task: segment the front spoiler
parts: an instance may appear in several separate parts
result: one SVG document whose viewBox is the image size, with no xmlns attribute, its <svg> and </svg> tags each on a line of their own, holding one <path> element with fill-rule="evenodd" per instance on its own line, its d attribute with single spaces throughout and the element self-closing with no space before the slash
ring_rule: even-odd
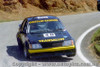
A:
<svg viewBox="0 0 100 67">
<path fill-rule="evenodd" d="M 38 53 L 51 52 L 61 51 L 72 50 L 70 49 L 75 49 L 75 45 L 71 45 L 73 46 L 64 46 L 60 47 L 48 48 L 42 49 L 38 49 L 32 50 L 34 49 L 28 49 L 28 51 L 30 54 L 37 53 Z"/>
</svg>

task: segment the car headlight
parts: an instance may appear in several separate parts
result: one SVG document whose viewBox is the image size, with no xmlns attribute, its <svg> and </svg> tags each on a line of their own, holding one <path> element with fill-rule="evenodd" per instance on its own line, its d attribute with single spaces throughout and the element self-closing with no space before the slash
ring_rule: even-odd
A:
<svg viewBox="0 0 100 67">
<path fill-rule="evenodd" d="M 67 40 L 69 41 L 64 41 L 63 44 L 63 46 L 67 46 L 74 45 L 74 44 L 73 40 Z"/>
<path fill-rule="evenodd" d="M 32 49 L 38 49 L 42 48 L 41 44 L 32 44 Z"/>
</svg>

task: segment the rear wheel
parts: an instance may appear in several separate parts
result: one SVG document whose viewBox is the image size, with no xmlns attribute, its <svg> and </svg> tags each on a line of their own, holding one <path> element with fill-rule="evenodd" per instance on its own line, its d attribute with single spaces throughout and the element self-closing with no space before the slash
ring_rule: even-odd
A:
<svg viewBox="0 0 100 67">
<path fill-rule="evenodd" d="M 24 48 L 24 56 L 26 59 L 30 59 L 30 53 L 29 55 L 28 50 L 25 46 Z"/>
</svg>

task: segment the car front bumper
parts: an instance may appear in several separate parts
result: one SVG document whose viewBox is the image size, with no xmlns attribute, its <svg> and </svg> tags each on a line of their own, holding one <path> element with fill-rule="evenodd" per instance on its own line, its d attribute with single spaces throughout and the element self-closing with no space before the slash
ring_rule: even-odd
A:
<svg viewBox="0 0 100 67">
<path fill-rule="evenodd" d="M 39 49 L 28 49 L 29 54 L 40 53 L 53 52 L 63 51 L 75 49 L 75 45 L 71 45 L 73 46 L 68 46 L 56 47 L 51 48 Z"/>
</svg>

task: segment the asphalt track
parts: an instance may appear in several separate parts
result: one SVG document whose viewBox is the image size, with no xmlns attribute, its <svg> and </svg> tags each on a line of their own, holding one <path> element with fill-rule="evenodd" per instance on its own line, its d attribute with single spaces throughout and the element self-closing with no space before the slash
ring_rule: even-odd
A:
<svg viewBox="0 0 100 67">
<path fill-rule="evenodd" d="M 11 21 L 13 22 L 9 22 L 1 23 L 0 26 L 0 67 L 30 67 L 28 66 L 33 67 L 59 67 L 57 66 L 58 64 L 59 66 L 60 67 L 61 67 L 65 66 L 66 67 L 79 67 L 76 65 L 82 65 L 80 64 L 85 63 L 82 59 L 85 59 L 78 56 L 80 55 L 76 55 L 75 57 L 68 58 L 65 56 L 45 58 L 40 58 L 36 59 L 26 60 L 23 55 L 24 54 L 20 54 L 20 50 L 19 52 L 16 39 L 16 34 L 18 30 L 18 28 L 19 24 L 23 21 Z M 92 12 L 94 13 L 79 14 L 75 15 L 59 16 L 60 20 L 61 19 L 65 26 L 68 31 L 75 40 L 76 42 L 78 38 L 88 29 L 100 23 L 100 13 L 98 12 Z M 82 44 L 81 50 L 82 50 L 83 53 L 84 51 L 83 55 L 84 53 L 86 58 L 87 57 L 88 59 L 92 59 L 90 58 L 91 56 L 88 57 L 88 54 L 86 50 L 83 49 L 83 47 L 85 48 L 87 44 L 85 43 L 86 41 L 83 42 L 86 44 Z M 78 66 L 81 67 L 92 67 L 90 66 Z M 87 36 L 88 39 L 91 36 Z M 62 63 L 64 64 L 62 65 L 64 66 L 60 66 Z M 78 46 L 77 45 L 76 43 L 76 46 L 77 47 L 80 47 Z M 89 60 L 92 62 L 94 61 Z M 71 63 L 72 66 L 70 66 Z M 69 65 L 68 66 L 67 66 L 65 65 Z M 84 52 L 86 51 L 86 53 Z"/>
</svg>

